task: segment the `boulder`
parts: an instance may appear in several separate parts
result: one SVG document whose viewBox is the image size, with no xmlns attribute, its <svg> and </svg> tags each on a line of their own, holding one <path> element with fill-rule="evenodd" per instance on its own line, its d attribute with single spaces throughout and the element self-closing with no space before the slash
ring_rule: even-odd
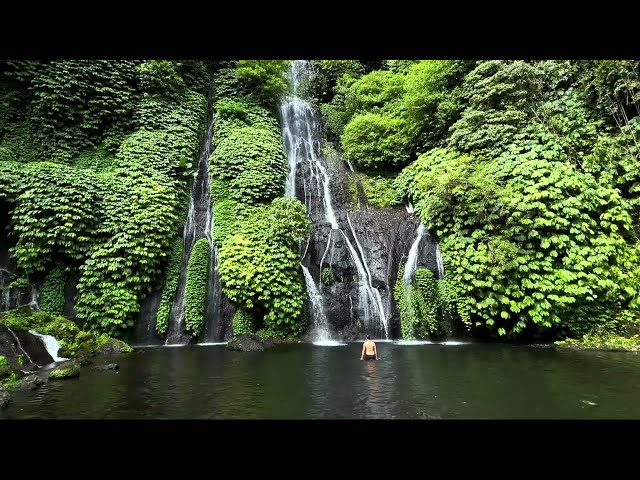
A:
<svg viewBox="0 0 640 480">
<path fill-rule="evenodd" d="M 239 335 L 231 338 L 227 344 L 227 349 L 237 351 L 251 352 L 258 351 L 264 351 L 265 347 L 263 339 L 262 339 L 256 335 Z"/>
<path fill-rule="evenodd" d="M 35 374 L 31 374 L 26 376 L 21 379 L 20 388 L 22 390 L 35 390 L 47 382 L 43 377 Z"/>
<path fill-rule="evenodd" d="M 72 362 L 67 362 L 60 365 L 55 368 L 50 372 L 49 377 L 51 379 L 64 379 L 78 377 L 80 374 L 80 365 L 74 361 L 70 361 Z"/>
</svg>

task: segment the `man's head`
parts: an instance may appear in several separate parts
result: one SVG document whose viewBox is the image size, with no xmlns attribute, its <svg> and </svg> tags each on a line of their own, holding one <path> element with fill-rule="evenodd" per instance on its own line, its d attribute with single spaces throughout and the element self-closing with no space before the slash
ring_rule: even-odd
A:
<svg viewBox="0 0 640 480">
<path fill-rule="evenodd" d="M 370 335 L 366 335 L 366 339 L 369 340 L 370 340 Z"/>
</svg>

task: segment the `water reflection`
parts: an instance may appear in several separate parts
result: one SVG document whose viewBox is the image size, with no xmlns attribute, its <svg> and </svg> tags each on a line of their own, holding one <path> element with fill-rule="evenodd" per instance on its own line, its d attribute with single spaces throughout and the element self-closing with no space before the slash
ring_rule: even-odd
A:
<svg viewBox="0 0 640 480">
<path fill-rule="evenodd" d="M 401 345 L 386 343 L 379 345 L 379 361 L 360 361 L 361 342 L 338 347 L 292 345 L 264 352 L 243 353 L 229 351 L 223 346 L 190 346 L 182 348 L 144 348 L 126 356 L 101 359 L 100 363 L 117 362 L 121 368 L 116 371 L 95 371 L 90 366 L 82 369 L 80 378 L 50 384 L 36 392 L 14 392 L 9 407 L 0 413 L 0 418 L 83 418 L 276 419 L 408 418 L 423 419 L 469 418 L 473 419 L 640 418 L 640 356 L 632 354 L 559 351 L 500 345 Z"/>
</svg>

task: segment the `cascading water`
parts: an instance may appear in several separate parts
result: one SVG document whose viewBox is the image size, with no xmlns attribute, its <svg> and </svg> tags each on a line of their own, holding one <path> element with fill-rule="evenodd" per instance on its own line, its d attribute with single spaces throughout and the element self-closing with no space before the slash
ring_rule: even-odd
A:
<svg viewBox="0 0 640 480">
<path fill-rule="evenodd" d="M 28 331 L 33 335 L 41 339 L 47 351 L 54 361 L 57 362 L 68 360 L 67 358 L 59 357 L 57 355 L 60 348 L 60 344 L 53 336 L 40 334 L 32 330 Z"/>
<path fill-rule="evenodd" d="M 435 242 L 436 248 L 436 260 L 438 275 L 438 279 L 443 279 L 445 278 L 445 274 L 443 261 L 440 246 L 438 242 L 437 241 Z"/>
<path fill-rule="evenodd" d="M 329 340 L 328 322 L 323 308 L 322 297 L 315 285 L 315 283 L 309 271 L 305 266 L 301 264 L 305 280 L 308 295 L 312 305 L 312 312 L 311 312 L 314 325 L 315 335 L 315 340 L 321 342 Z"/>
<path fill-rule="evenodd" d="M 166 345 L 188 343 L 192 337 L 184 332 L 185 300 L 186 275 L 188 263 L 194 243 L 201 238 L 206 237 L 210 245 L 211 257 L 210 264 L 213 266 L 216 253 L 211 232 L 212 228 L 212 211 L 210 191 L 209 160 L 212 147 L 213 125 L 213 111 L 210 107 L 206 133 L 198 164 L 198 167 L 192 187 L 188 212 L 183 233 L 184 249 L 183 261 L 177 289 L 170 315 L 169 333 L 166 341 Z M 212 297 L 215 289 L 213 268 L 209 268 L 209 283 L 208 298 Z M 209 304 L 207 310 L 211 310 Z"/>
<path fill-rule="evenodd" d="M 421 242 L 426 229 L 422 223 L 418 227 L 416 234 L 416 238 L 411 247 L 408 256 L 403 277 L 403 282 L 405 287 L 409 287 L 414 277 L 417 267 L 417 263 L 419 250 L 419 246 Z"/>
<path fill-rule="evenodd" d="M 347 214 L 351 235 L 358 249 L 355 249 L 351 241 L 339 224 L 332 203 L 330 180 L 326 162 L 320 148 L 322 136 L 317 114 L 307 102 L 296 96 L 302 83 L 310 76 L 311 68 L 307 61 L 294 61 L 289 74 L 293 87 L 293 95 L 284 99 L 281 108 L 283 139 L 289 166 L 285 187 L 285 196 L 296 197 L 296 172 L 299 165 L 304 165 L 304 202 L 308 212 L 314 219 L 323 218 L 331 227 L 325 250 L 319 265 L 320 271 L 329 248 L 335 240 L 333 231 L 340 232 L 346 243 L 357 271 L 359 308 L 363 311 L 365 328 L 383 333 L 387 339 L 389 334 L 388 316 L 384 309 L 380 293 L 372 284 L 372 277 L 366 262 L 365 255 Z M 306 280 L 308 293 L 312 308 L 319 311 L 312 313 L 313 318 L 326 318 L 323 308 L 322 294 L 318 293 L 320 301 L 314 302 L 313 298 L 316 293 L 315 282 L 307 269 L 305 276 L 309 275 L 311 281 Z M 313 203 L 313 198 L 322 199 L 321 204 L 317 201 Z"/>
</svg>

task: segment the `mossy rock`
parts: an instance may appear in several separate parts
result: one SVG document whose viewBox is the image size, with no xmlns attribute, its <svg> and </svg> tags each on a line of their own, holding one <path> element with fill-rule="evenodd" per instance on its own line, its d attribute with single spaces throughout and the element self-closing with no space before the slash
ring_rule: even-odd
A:
<svg viewBox="0 0 640 480">
<path fill-rule="evenodd" d="M 18 329 L 27 331 L 32 330 L 45 335 L 50 335 L 54 337 L 59 341 L 63 341 L 69 344 L 73 343 L 78 335 L 79 329 L 75 323 L 61 316 L 57 316 L 41 311 L 34 311 L 29 307 L 21 307 L 21 308 L 10 311 L 0 315 L 0 324 L 3 324 L 13 329 Z"/>
<path fill-rule="evenodd" d="M 127 344 L 123 341 L 110 337 L 106 335 L 100 335 L 97 340 L 97 349 L 96 353 L 100 355 L 108 355 L 130 353 L 134 350 Z"/>
<path fill-rule="evenodd" d="M 78 377 L 80 374 L 80 366 L 75 362 L 69 362 L 61 365 L 52 370 L 49 375 L 49 379 L 64 379 Z"/>
<path fill-rule="evenodd" d="M 12 372 L 12 370 L 5 356 L 0 356 L 0 379 L 2 379 L 6 378 L 10 376 Z"/>
</svg>

